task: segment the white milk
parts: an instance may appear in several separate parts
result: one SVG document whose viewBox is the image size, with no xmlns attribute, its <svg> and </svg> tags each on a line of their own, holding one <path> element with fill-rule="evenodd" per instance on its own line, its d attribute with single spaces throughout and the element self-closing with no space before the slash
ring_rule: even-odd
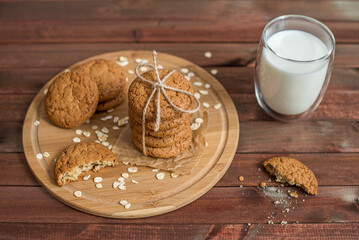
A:
<svg viewBox="0 0 359 240">
<path fill-rule="evenodd" d="M 325 79 L 328 65 L 328 60 L 308 63 L 288 61 L 282 58 L 303 61 L 314 60 L 322 57 L 326 55 L 328 51 L 326 47 L 322 41 L 313 35 L 303 31 L 295 30 L 285 30 L 274 34 L 268 39 L 267 44 L 270 48 L 283 58 L 277 56 L 272 52 L 264 47 L 260 65 L 259 78 L 259 82 L 264 101 L 273 111 L 286 115 L 293 115 L 303 113 L 311 107 L 319 95 Z"/>
</svg>

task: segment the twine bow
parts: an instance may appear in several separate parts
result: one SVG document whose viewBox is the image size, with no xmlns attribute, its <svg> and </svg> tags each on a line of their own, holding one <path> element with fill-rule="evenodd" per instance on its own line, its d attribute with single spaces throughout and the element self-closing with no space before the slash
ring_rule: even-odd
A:
<svg viewBox="0 0 359 240">
<path fill-rule="evenodd" d="M 159 75 L 156 57 L 157 57 L 157 53 L 154 49 L 153 54 L 153 59 L 154 65 L 147 63 L 141 63 L 136 66 L 135 72 L 138 78 L 152 86 L 152 92 L 149 97 L 147 101 L 143 110 L 142 117 L 142 141 L 143 151 L 144 155 L 147 155 L 146 151 L 145 138 L 145 126 L 146 120 L 145 118 L 147 109 L 151 100 L 157 91 L 157 96 L 156 117 L 155 126 L 154 130 L 157 132 L 159 130 L 161 118 L 160 113 L 161 115 L 160 108 L 160 98 L 161 92 L 169 104 L 171 106 L 178 111 L 185 113 L 193 113 L 198 111 L 200 107 L 200 103 L 198 99 L 191 93 L 187 91 L 167 86 L 164 82 L 177 70 L 172 70 L 165 76 L 161 79 Z M 197 106 L 195 109 L 187 110 L 181 108 L 177 106 L 171 101 L 166 93 L 166 90 L 170 90 L 176 92 L 182 93 L 194 98 L 196 100 Z M 139 72 L 139 67 L 147 66 L 154 69 L 156 76 L 156 80 L 155 82 L 148 80 L 141 76 Z"/>
</svg>

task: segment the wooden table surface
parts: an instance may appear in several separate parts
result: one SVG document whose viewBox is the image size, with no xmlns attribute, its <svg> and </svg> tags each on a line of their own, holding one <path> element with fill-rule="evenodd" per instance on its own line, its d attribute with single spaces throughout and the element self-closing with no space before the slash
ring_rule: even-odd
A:
<svg viewBox="0 0 359 240">
<path fill-rule="evenodd" d="M 109 1 L 63 0 L 16 1 L 0 0 L 0 235 L 0 239 L 188 239 L 359 239 L 359 20 L 359 2 L 330 0 L 310 1 L 275 0 L 243 1 L 224 0 L 220 1 Z M 22 126 L 26 111 L 38 90 L 53 76 L 64 68 L 84 58 L 101 53 L 129 49 L 157 50 L 185 58 L 209 70 L 218 69 L 217 78 L 229 92 L 237 108 L 241 126 L 241 133 L 237 153 L 229 170 L 213 189 L 193 203 L 171 213 L 145 219 L 123 220 L 97 217 L 73 209 L 59 202 L 43 189 L 32 175 L 26 163 L 22 146 Z M 257 44 L 263 28 L 268 21 L 278 16 L 291 13 L 311 16 L 325 23 L 333 32 L 337 41 L 334 69 L 331 81 L 322 103 L 308 120 L 292 124 L 283 123 L 270 119 L 257 104 L 254 94 L 254 62 Z M 315 172 L 319 183 L 318 196 L 308 196 L 299 190 L 299 199 L 287 198 L 287 190 L 297 190 L 292 187 L 278 187 L 277 183 L 267 182 L 270 177 L 261 166 L 261 161 L 274 156 L 289 156 L 301 160 Z M 256 187 L 265 180 L 270 187 L 265 190 Z M 204 58 L 205 51 L 212 52 L 213 58 Z M 239 176 L 245 177 L 243 182 L 238 181 Z M 267 224 L 270 219 L 275 224 Z"/>
</svg>

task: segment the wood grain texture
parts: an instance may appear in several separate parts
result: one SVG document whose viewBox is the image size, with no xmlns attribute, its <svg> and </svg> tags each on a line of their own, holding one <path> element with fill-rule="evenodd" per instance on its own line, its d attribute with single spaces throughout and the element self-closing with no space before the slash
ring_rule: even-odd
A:
<svg viewBox="0 0 359 240">
<path fill-rule="evenodd" d="M 355 167 L 357 163 L 357 153 L 335 153 L 325 154 L 321 153 L 313 154 L 285 154 L 281 153 L 263 154 L 241 154 L 236 154 L 230 167 L 224 176 L 216 185 L 216 187 L 228 187 L 250 186 L 257 187 L 261 181 L 266 181 L 268 186 L 276 186 L 279 184 L 274 182 L 274 178 L 269 175 L 262 167 L 262 161 L 278 155 L 292 157 L 301 161 L 311 169 L 312 169 L 316 176 L 320 186 L 359 186 L 359 173 Z M 0 186 L 41 186 L 33 176 L 26 162 L 24 154 L 17 153 L 1 153 L 0 158 Z M 239 176 L 244 176 L 244 181 L 240 182 L 238 179 Z M 271 182 L 267 182 L 270 178 Z M 334 169 L 332 166 L 336 166 Z"/>
<path fill-rule="evenodd" d="M 0 234 L 6 239 L 55 239 L 92 239 L 96 238 L 109 239 L 210 239 L 218 240 L 223 239 L 229 240 L 236 239 L 257 239 L 261 240 L 278 239 L 287 239 L 291 240 L 302 239 L 318 239 L 319 236 L 324 239 L 331 240 L 337 239 L 350 240 L 356 240 L 359 236 L 359 223 L 306 224 L 284 225 L 277 224 L 273 225 L 263 224 L 252 224 L 249 226 L 246 224 L 183 224 L 179 225 L 171 224 L 141 224 L 143 225 L 117 223 L 109 224 L 43 224 L 30 223 L 28 224 L 22 223 L 0 223 Z M 314 227 L 317 231 L 312 231 Z"/>
<path fill-rule="evenodd" d="M 241 135 L 238 146 L 237 153 L 329 153 L 342 153 L 346 152 L 350 153 L 359 151 L 358 135 L 359 123 L 355 121 L 307 121 L 294 124 L 287 124 L 270 120 L 272 121 L 255 121 L 241 122 Z M 22 122 L 13 122 L 7 121 L 0 124 L 0 152 L 23 152 L 21 137 L 22 132 Z M 265 136 L 272 136 L 269 141 Z"/>
<path fill-rule="evenodd" d="M 0 68 L 11 68 L 56 67 L 65 68 L 83 59 L 96 55 L 108 52 L 123 50 L 154 50 L 171 54 L 185 59 L 203 67 L 210 66 L 254 66 L 255 56 L 258 44 L 250 43 L 251 44 L 243 43 L 211 43 L 185 43 L 140 43 L 136 44 L 126 43 L 122 44 L 112 43 L 104 44 L 98 43 L 90 44 L 71 43 L 67 44 L 7 44 L 0 45 L 0 53 L 2 57 L 0 60 Z M 337 44 L 334 67 L 355 68 L 359 68 L 359 45 L 353 44 Z M 212 58 L 208 58 L 204 57 L 204 53 L 208 51 L 212 52 Z"/>
<path fill-rule="evenodd" d="M 351 186 L 320 187 L 316 196 L 307 196 L 300 192 L 298 199 L 289 198 L 286 190 L 298 190 L 294 188 L 268 188 L 264 190 L 256 187 L 215 187 L 194 202 L 173 212 L 153 217 L 142 219 L 115 219 L 98 217 L 74 210 L 54 198 L 41 187 L 8 187 L 0 187 L 0 203 L 2 207 L 0 214 L 0 222 L 22 223 L 26 222 L 37 223 L 120 223 L 126 223 L 139 224 L 148 223 L 171 224 L 210 224 L 214 223 L 221 224 L 230 223 L 234 224 L 245 223 L 267 223 L 271 218 L 275 224 L 285 220 L 291 223 L 295 222 L 304 223 L 338 223 L 359 222 L 358 200 L 359 186 Z M 273 201 L 285 199 L 288 203 L 275 205 Z M 282 213 L 286 208 L 290 208 L 288 213 Z M 283 190 L 283 193 L 276 193 L 277 189 Z"/>
<path fill-rule="evenodd" d="M 46 82 L 62 70 L 62 68 L 58 67 L 51 68 L 45 67 L 28 68 L 24 67 L 16 67 L 14 68 L 0 68 L 0 94 L 35 94 L 41 89 Z M 218 70 L 218 74 L 215 76 L 221 83 L 229 93 L 235 95 L 244 93 L 249 94 L 251 99 L 254 99 L 254 67 L 206 67 L 205 69 L 209 71 L 214 68 Z M 328 89 L 323 101 L 334 103 L 338 99 L 345 94 L 358 94 L 359 86 L 359 71 L 355 69 L 342 68 L 334 68 Z M 340 103 L 347 102 L 351 103 L 358 102 L 358 98 L 352 97 L 345 98 L 341 98 Z M 329 97 L 326 97 L 329 93 L 333 94 Z M 337 93 L 340 97 L 335 97 Z"/>
<path fill-rule="evenodd" d="M 333 239 L 359 239 L 358 165 L 359 129 L 358 122 L 359 80 L 359 2 L 354 0 L 283 0 L 157 1 L 140 0 L 137 5 L 130 1 L 52 0 L 0 0 L 0 177 L 0 239 L 92 239 L 96 237 L 110 239 Z M 154 49 L 183 57 L 209 70 L 215 68 L 219 70 L 216 77 L 230 94 L 236 105 L 242 127 L 240 143 L 232 165 L 224 176 L 212 190 L 195 202 L 177 211 L 156 217 L 136 220 L 115 220 L 92 216 L 72 209 L 54 199 L 35 180 L 25 162 L 21 138 L 22 127 L 25 111 L 34 96 L 48 80 L 61 70 L 84 58 L 101 53 L 126 49 Z M 335 63 L 332 79 L 322 103 L 307 122 L 291 125 L 274 122 L 259 108 L 253 93 L 254 56 L 261 33 L 266 23 L 275 17 L 289 13 L 303 14 L 316 18 L 326 24 L 334 33 L 337 44 Z M 300 191 L 299 202 L 290 204 L 295 207 L 284 217 L 282 211 L 284 206 L 275 206 L 272 202 L 278 193 L 268 191 L 266 196 L 262 189 L 256 188 L 258 182 L 269 180 L 269 175 L 262 170 L 258 171 L 262 160 L 279 155 L 294 157 L 308 165 L 317 175 L 320 187 L 318 197 L 303 196 Z M 273 212 L 275 224 L 287 219 L 288 225 L 266 224 Z M 202 56 L 205 51 L 210 51 L 214 54 L 210 60 Z M 244 176 L 244 182 L 237 181 L 240 175 Z M 267 182 L 271 187 L 277 183 Z M 281 190 L 295 189 L 286 187 Z M 297 224 L 293 221 L 305 222 Z"/>
<path fill-rule="evenodd" d="M 316 1 L 308 4 L 308 1 L 290 1 L 286 0 L 248 1 L 166 1 L 162 0 L 155 4 L 145 1 L 140 1 L 135 4 L 125 1 L 118 2 L 114 1 L 97 2 L 93 1 L 68 1 L 64 2 L 50 1 L 32 1 L 0 2 L 0 43 L 30 43 L 65 42 L 257 42 L 265 25 L 272 19 L 283 14 L 299 14 L 311 16 L 322 21 L 330 27 L 339 42 L 358 42 L 359 30 L 358 24 L 359 16 L 356 11 L 358 4 L 353 1 Z"/>
</svg>

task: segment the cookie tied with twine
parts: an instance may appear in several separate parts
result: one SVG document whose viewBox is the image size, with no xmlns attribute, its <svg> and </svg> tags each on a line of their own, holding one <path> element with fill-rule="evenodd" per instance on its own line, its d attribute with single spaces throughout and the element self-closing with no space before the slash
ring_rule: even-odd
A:
<svg viewBox="0 0 359 240">
<path fill-rule="evenodd" d="M 129 103 L 129 111 L 142 117 L 142 145 L 143 153 L 147 156 L 146 149 L 145 138 L 146 126 L 146 121 L 155 121 L 155 131 L 161 130 L 161 121 L 170 121 L 179 118 L 184 114 L 192 114 L 199 110 L 200 106 L 200 103 L 198 99 L 194 97 L 194 92 L 191 84 L 183 75 L 173 70 L 169 70 L 165 69 L 159 70 L 157 66 L 157 55 L 156 51 L 153 51 L 153 65 L 148 63 L 141 63 L 136 66 L 135 71 L 137 77 L 130 86 L 128 95 Z M 141 75 L 138 70 L 142 67 L 150 67 L 152 70 L 146 72 Z M 196 107 L 193 109 L 193 99 L 196 103 Z"/>
</svg>

